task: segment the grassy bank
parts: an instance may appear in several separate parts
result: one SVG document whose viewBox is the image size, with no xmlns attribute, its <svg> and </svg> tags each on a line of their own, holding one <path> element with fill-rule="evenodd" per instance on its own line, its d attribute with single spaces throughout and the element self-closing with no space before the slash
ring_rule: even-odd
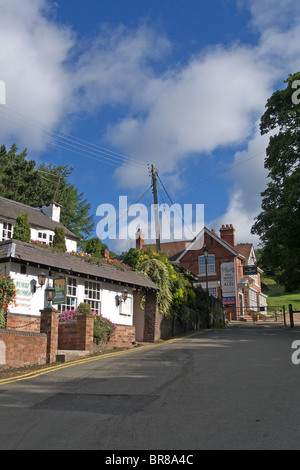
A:
<svg viewBox="0 0 300 470">
<path fill-rule="evenodd" d="M 262 275 L 263 290 L 262 288 L 263 292 L 268 296 L 267 302 L 270 307 L 274 306 L 278 306 L 285 305 L 286 309 L 288 309 L 288 305 L 292 304 L 294 310 L 300 310 L 300 290 L 295 291 L 291 293 L 286 293 L 284 288 L 282 285 L 278 284 L 271 278 Z"/>
</svg>

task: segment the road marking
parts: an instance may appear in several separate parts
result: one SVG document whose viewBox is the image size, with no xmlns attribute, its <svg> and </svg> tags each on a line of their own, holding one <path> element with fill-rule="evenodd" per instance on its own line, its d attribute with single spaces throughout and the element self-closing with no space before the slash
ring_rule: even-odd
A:
<svg viewBox="0 0 300 470">
<path fill-rule="evenodd" d="M 157 343 L 154 343 L 150 345 L 135 348 L 117 352 L 108 353 L 101 356 L 96 356 L 80 359 L 65 364 L 50 366 L 46 369 L 31 372 L 24 374 L 20 376 L 16 376 L 8 378 L 0 379 L 0 386 L 9 384 L 34 378 L 53 372 L 57 371 L 85 363 L 92 362 L 118 356 L 146 350 L 167 344 L 180 341 L 185 339 L 196 334 L 197 333 L 192 333 L 188 335 L 180 338 L 172 339 Z"/>
</svg>

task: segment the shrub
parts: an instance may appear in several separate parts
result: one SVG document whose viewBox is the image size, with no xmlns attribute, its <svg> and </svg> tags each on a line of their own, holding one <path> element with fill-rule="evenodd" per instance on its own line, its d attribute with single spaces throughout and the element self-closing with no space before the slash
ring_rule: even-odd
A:
<svg viewBox="0 0 300 470">
<path fill-rule="evenodd" d="M 104 317 L 100 314 L 96 314 L 92 312 L 93 315 L 95 320 L 94 327 L 94 338 L 100 343 L 105 343 L 109 341 L 112 337 L 116 329 L 116 326 L 108 319 Z"/>
<path fill-rule="evenodd" d="M 17 218 L 13 233 L 13 239 L 19 240 L 25 242 L 30 243 L 31 237 L 31 228 L 28 217 L 28 214 L 20 214 Z"/>
<path fill-rule="evenodd" d="M 78 309 L 79 314 L 84 315 L 91 315 L 91 308 L 89 304 L 84 302 L 79 304 Z"/>
<path fill-rule="evenodd" d="M 61 227 L 56 227 L 55 230 L 55 232 L 53 240 L 53 247 L 54 249 L 62 252 L 66 252 L 66 248 L 65 235 L 64 229 Z"/>
<path fill-rule="evenodd" d="M 89 313 L 94 317 L 94 337 L 98 343 L 105 343 L 109 341 L 112 337 L 117 327 L 108 319 L 97 313 L 93 311 Z M 79 312 L 79 307 L 74 310 L 68 310 L 64 311 L 59 314 L 59 322 L 75 322 L 80 314 L 81 315 L 83 314 Z M 79 305 L 79 306 L 88 305 L 90 308 L 89 304 L 83 304 L 85 303 Z"/>
</svg>

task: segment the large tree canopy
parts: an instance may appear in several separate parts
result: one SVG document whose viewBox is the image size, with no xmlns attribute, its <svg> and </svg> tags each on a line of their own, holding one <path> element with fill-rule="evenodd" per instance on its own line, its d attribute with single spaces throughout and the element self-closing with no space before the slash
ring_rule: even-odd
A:
<svg viewBox="0 0 300 470">
<path fill-rule="evenodd" d="M 283 283 L 288 291 L 300 287 L 300 239 L 299 235 L 300 229 L 300 105 L 296 97 L 298 80 L 300 80 L 300 72 L 288 76 L 286 81 L 287 85 L 285 89 L 276 91 L 267 101 L 266 110 L 261 119 L 260 128 L 262 134 L 271 133 L 264 166 L 269 170 L 269 181 L 266 189 L 262 194 L 262 210 L 252 228 L 252 233 L 259 234 L 263 247 L 262 254 L 264 264 L 269 266 L 278 281 Z"/>
<path fill-rule="evenodd" d="M 35 207 L 51 203 L 55 196 L 55 201 L 62 206 L 60 222 L 66 227 L 82 239 L 89 237 L 94 227 L 94 220 L 92 215 L 90 215 L 90 205 L 84 197 L 73 184 L 69 183 L 69 178 L 75 168 L 67 166 L 58 166 L 42 164 L 37 167 L 35 161 L 26 159 L 27 155 L 27 150 L 19 153 L 16 145 L 14 143 L 8 152 L 3 144 L 0 149 L 0 196 Z"/>
</svg>

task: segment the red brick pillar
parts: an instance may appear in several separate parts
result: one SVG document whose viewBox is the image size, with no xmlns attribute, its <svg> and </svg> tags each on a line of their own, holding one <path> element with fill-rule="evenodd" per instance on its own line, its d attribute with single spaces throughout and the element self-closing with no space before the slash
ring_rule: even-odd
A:
<svg viewBox="0 0 300 470">
<path fill-rule="evenodd" d="M 94 317 L 87 315 L 80 315 L 77 317 L 76 332 L 76 350 L 93 351 L 94 324 Z"/>
<path fill-rule="evenodd" d="M 40 329 L 41 333 L 45 333 L 47 336 L 47 340 L 46 361 L 47 363 L 51 363 L 56 362 L 56 358 L 58 346 L 58 316 L 59 312 L 52 308 L 47 308 L 41 311 L 41 327 Z"/>
<path fill-rule="evenodd" d="M 144 334 L 144 342 L 154 342 L 160 338 L 160 333 L 159 329 L 160 323 L 160 315 L 157 302 L 156 295 L 156 291 L 148 291 L 146 294 L 145 307 L 145 311 Z"/>
</svg>

